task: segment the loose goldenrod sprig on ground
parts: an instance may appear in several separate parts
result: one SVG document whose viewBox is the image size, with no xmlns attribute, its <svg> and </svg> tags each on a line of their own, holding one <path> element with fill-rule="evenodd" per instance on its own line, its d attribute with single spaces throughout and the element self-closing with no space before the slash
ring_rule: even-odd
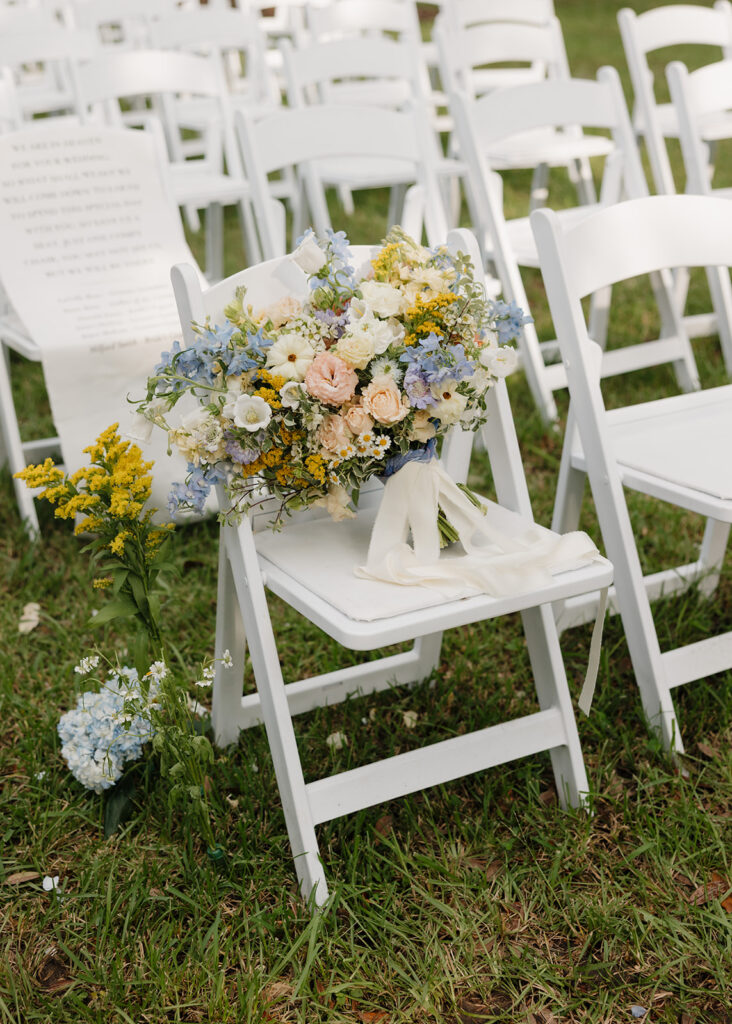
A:
<svg viewBox="0 0 732 1024">
<path fill-rule="evenodd" d="M 32 465 L 16 474 L 32 489 L 43 488 L 38 496 L 55 506 L 55 516 L 64 519 L 76 518 L 75 534 L 94 534 L 87 549 L 91 550 L 95 589 L 110 589 L 111 599 L 95 618 L 96 625 L 118 617 L 137 619 L 138 630 L 135 645 L 135 659 L 141 666 L 160 654 L 159 600 L 154 590 L 158 575 L 171 567 L 163 558 L 163 545 L 174 526 L 152 522 L 155 509 L 144 509 L 151 495 L 151 462 L 145 462 L 137 446 L 121 439 L 116 422 L 101 433 L 95 443 L 84 449 L 92 464 L 67 475 L 48 458 L 42 465 Z"/>
</svg>

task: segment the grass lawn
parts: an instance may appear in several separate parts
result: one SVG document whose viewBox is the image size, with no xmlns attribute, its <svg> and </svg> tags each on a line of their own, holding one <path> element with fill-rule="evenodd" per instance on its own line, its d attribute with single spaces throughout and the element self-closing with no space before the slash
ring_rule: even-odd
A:
<svg viewBox="0 0 732 1024">
<path fill-rule="evenodd" d="M 5 1024 L 158 1024 L 165 1021 L 460 1024 L 498 1022 L 615 1024 L 640 1018 L 659 1024 L 720 1024 L 732 1020 L 732 923 L 730 822 L 732 817 L 732 673 L 698 682 L 679 691 L 677 704 L 688 753 L 679 772 L 645 728 L 621 623 L 608 619 L 594 713 L 578 723 L 592 790 L 593 816 L 559 810 L 547 754 L 371 809 L 320 827 L 319 838 L 334 897 L 327 913 L 311 916 L 300 901 L 266 739 L 260 727 L 245 733 L 236 748 L 218 752 L 210 784 L 217 834 L 226 846 L 227 871 L 217 875 L 187 823 L 169 814 L 161 784 L 138 773 L 136 813 L 112 839 L 103 839 L 102 801 L 72 780 L 60 756 L 55 723 L 75 699 L 74 664 L 94 645 L 125 660 L 125 634 L 89 628 L 89 612 L 95 605 L 78 539 L 42 508 L 43 544 L 29 547 L 19 523 L 7 471 L 0 473 L 0 700 L 5 726 L 0 743 L 2 793 L 0 891 L 0 1023 Z M 518 621 L 500 620 L 446 635 L 439 675 L 410 691 L 389 692 L 301 716 L 295 725 L 307 775 L 312 778 L 534 710 L 533 686 Z M 178 660 L 192 669 L 213 650 L 218 526 L 209 522 L 177 531 L 173 553 L 182 575 L 164 599 L 164 624 Z M 613 0 L 556 0 L 574 72 L 590 76 L 604 62 L 618 65 L 627 83 Z M 550 520 L 562 437 L 543 430 L 522 377 L 509 386 L 536 515 L 543 524 Z M 646 569 L 693 558 L 703 530 L 701 519 L 635 496 L 630 506 Z M 732 606 L 732 574 L 727 570 L 711 604 L 691 593 L 659 604 L 656 613 L 662 643 L 690 642 L 727 627 Z M 272 599 L 287 679 L 336 668 L 341 653 L 329 639 Z M 657 329 L 647 286 L 642 280 L 617 291 L 611 324 L 611 344 Z M 26 426 L 38 432 L 52 428 L 39 374 L 32 367 L 16 384 Z M 384 233 L 385 196 L 378 196 L 349 219 L 333 214 L 354 242 L 372 241 Z M 662 369 L 608 387 L 609 403 L 637 401 L 673 384 Z M 590 626 L 566 632 L 562 641 L 571 688 L 577 696 L 588 654 Z M 694 344 L 704 385 L 725 381 L 717 342 L 707 338 Z M 540 278 L 527 278 L 533 313 L 545 337 L 550 330 Z M 41 625 L 26 636 L 16 631 L 23 605 L 33 600 L 41 605 Z M 471 466 L 471 485 L 490 488 L 490 469 L 478 453 Z M 227 273 L 242 264 L 236 225 L 230 223 Z M 515 174 L 506 192 L 519 211 L 529 179 Z M 332 732 L 344 731 L 350 743 L 336 752 L 325 741 Z M 43 875 L 60 875 L 59 895 L 42 891 Z M 700 311 L 709 300 L 696 280 L 691 301 Z M 589 500 L 583 526 L 600 541 Z M 559 176 L 552 182 L 560 201 L 567 184 Z"/>
</svg>

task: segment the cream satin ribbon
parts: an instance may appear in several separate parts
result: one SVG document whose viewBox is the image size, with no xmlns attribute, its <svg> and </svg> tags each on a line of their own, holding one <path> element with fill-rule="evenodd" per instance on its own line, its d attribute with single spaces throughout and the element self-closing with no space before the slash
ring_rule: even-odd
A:
<svg viewBox="0 0 732 1024">
<path fill-rule="evenodd" d="M 498 506 L 485 500 L 486 513 L 474 506 L 436 460 L 407 463 L 388 479 L 372 531 L 366 565 L 354 569 L 356 576 L 409 586 L 420 585 L 438 589 L 449 601 L 481 592 L 496 597 L 507 597 L 547 587 L 553 574 L 591 562 L 600 553 L 583 531 L 559 535 L 535 525 L 512 537 L 492 522 L 492 511 Z M 580 700 L 580 708 L 588 715 L 597 676 L 607 591 L 603 591 L 592 637 L 588 668 Z M 438 505 L 458 532 L 465 556 L 440 557 L 440 541 L 437 523 Z M 411 530 L 412 547 L 406 542 Z"/>
</svg>

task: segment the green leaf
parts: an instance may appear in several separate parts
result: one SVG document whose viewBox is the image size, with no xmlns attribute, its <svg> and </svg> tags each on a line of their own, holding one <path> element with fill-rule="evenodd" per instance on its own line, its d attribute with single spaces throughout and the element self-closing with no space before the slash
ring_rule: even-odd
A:
<svg viewBox="0 0 732 1024">
<path fill-rule="evenodd" d="M 134 643 L 133 652 L 134 663 L 138 673 L 140 680 L 148 670 L 150 666 L 150 659 L 149 638 L 147 632 L 142 628 L 137 631 Z"/>
<path fill-rule="evenodd" d="M 134 599 L 138 609 L 143 615 L 147 614 L 148 608 L 147 598 L 143 584 L 139 576 L 135 573 L 130 573 L 128 578 Z"/>
<path fill-rule="evenodd" d="M 117 568 L 110 571 L 113 579 L 112 593 L 116 595 L 119 593 L 127 578 L 129 570 L 125 569 Z"/>
<path fill-rule="evenodd" d="M 91 623 L 95 625 L 101 625 L 115 618 L 121 618 L 132 617 L 137 614 L 137 607 L 132 601 L 125 597 L 119 597 L 110 601 L 91 619 Z"/>
<path fill-rule="evenodd" d="M 110 838 L 125 821 L 131 816 L 133 809 L 133 799 L 135 792 L 134 785 L 129 778 L 121 781 L 107 793 L 104 811 L 104 832 L 105 838 Z"/>
</svg>

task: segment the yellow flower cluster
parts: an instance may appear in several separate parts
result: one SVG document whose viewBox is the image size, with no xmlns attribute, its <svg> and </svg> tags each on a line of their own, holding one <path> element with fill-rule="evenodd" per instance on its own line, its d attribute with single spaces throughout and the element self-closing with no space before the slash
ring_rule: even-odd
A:
<svg viewBox="0 0 732 1024">
<path fill-rule="evenodd" d="M 448 292 L 442 292 L 427 298 L 419 295 L 416 299 L 414 305 L 407 310 L 406 318 L 410 325 L 410 330 L 405 339 L 405 345 L 411 345 L 417 343 L 431 333 L 444 336 L 446 332 L 445 321 L 445 312 L 454 303 L 458 301 L 458 297 Z"/>
<path fill-rule="evenodd" d="M 326 474 L 326 470 L 324 461 L 321 455 L 316 453 L 312 455 L 307 456 L 305 460 L 305 468 L 316 481 L 322 484 L 325 482 Z"/>
<path fill-rule="evenodd" d="M 84 515 L 75 528 L 75 533 L 107 533 L 105 540 L 109 549 L 120 558 L 124 555 L 126 542 L 132 540 L 140 525 L 144 530 L 146 557 L 152 557 L 173 526 L 150 526 L 150 520 L 155 510 L 151 510 L 142 515 L 144 504 L 150 499 L 152 479 L 150 473 L 153 463 L 144 461 L 139 447 L 120 439 L 116 422 L 101 433 L 95 443 L 84 449 L 92 464 L 66 476 L 49 458 L 41 465 L 27 467 L 15 475 L 32 488 L 45 487 L 40 496 L 55 506 L 55 517 L 69 519 Z M 112 540 L 107 540 L 110 530 L 115 532 Z M 95 586 L 105 586 L 104 582 L 96 581 Z"/>
<path fill-rule="evenodd" d="M 283 406 L 278 392 L 269 387 L 263 386 L 254 391 L 253 394 L 262 398 L 273 410 L 278 410 Z"/>
<path fill-rule="evenodd" d="M 402 246 L 397 243 L 390 243 L 384 246 L 376 258 L 371 261 L 373 266 L 376 280 L 382 282 L 400 281 L 400 270 L 403 260 Z"/>
</svg>

